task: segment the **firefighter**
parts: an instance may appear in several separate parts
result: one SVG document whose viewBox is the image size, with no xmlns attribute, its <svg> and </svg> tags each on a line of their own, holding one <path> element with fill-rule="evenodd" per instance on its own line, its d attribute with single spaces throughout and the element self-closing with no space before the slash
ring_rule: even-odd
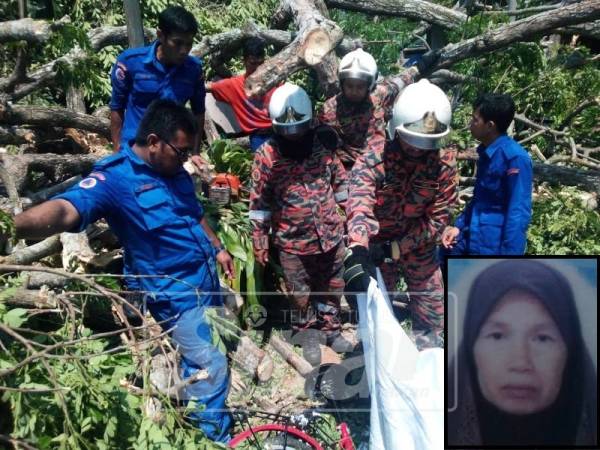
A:
<svg viewBox="0 0 600 450">
<path fill-rule="evenodd" d="M 394 101 L 405 86 L 413 83 L 414 77 L 437 59 L 438 54 L 434 52 L 428 54 L 419 61 L 418 65 L 405 70 L 400 76 L 388 77 L 378 80 L 378 68 L 374 57 L 360 48 L 346 54 L 340 62 L 338 72 L 341 92 L 326 101 L 319 115 L 319 120 L 335 129 L 341 140 L 337 153 L 345 168 L 350 171 L 359 155 L 368 154 L 373 158 L 381 158 L 386 140 L 385 124 L 390 119 Z"/>
<path fill-rule="evenodd" d="M 326 128 L 312 128 L 312 103 L 303 88 L 287 83 L 276 89 L 271 98 L 269 108 L 275 135 L 257 150 L 252 167 L 252 181 L 250 201 L 250 217 L 253 227 L 252 235 L 255 255 L 258 262 L 263 265 L 268 261 L 271 244 L 277 252 L 292 305 L 290 317 L 294 329 L 298 331 L 313 329 L 320 330 L 328 343 L 333 344 L 340 336 L 339 304 L 343 288 L 343 260 L 345 249 L 343 241 L 343 220 L 337 208 L 347 200 L 347 184 L 345 170 L 333 150 L 336 142 Z"/>
<path fill-rule="evenodd" d="M 436 247 L 456 199 L 456 150 L 442 148 L 444 140 L 450 131 L 451 107 L 445 92 L 425 79 L 404 88 L 394 107 L 388 130 L 395 139 L 386 145 L 382 160 L 374 163 L 366 154 L 358 159 L 350 176 L 349 197 L 347 208 L 349 252 L 345 261 L 346 292 L 364 291 L 373 271 L 368 250 L 383 249 L 386 257 L 385 262 L 375 261 L 380 267 L 388 292 L 395 293 L 401 272 L 408 287 L 413 330 L 417 346 L 421 348 L 441 345 L 443 326 L 443 282 L 440 268 L 436 255 Z"/>
</svg>

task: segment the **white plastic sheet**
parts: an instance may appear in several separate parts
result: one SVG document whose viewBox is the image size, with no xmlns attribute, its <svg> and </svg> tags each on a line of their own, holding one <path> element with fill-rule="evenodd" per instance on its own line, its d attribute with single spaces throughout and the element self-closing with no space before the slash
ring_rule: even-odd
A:
<svg viewBox="0 0 600 450">
<path fill-rule="evenodd" d="M 367 294 L 358 295 L 359 319 L 359 328 L 364 350 L 366 369 L 371 397 L 370 434 L 370 448 L 378 450 L 443 450 L 444 427 L 443 422 L 444 364 L 443 349 L 431 349 L 419 352 L 394 316 L 391 305 L 386 293 L 380 290 L 376 281 L 372 278 Z M 378 269 L 379 285 L 384 286 L 381 276 Z"/>
</svg>

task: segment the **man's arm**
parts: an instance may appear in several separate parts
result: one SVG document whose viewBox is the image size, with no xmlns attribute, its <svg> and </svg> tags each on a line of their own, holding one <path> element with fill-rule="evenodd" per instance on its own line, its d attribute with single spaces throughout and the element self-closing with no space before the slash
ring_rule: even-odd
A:
<svg viewBox="0 0 600 450">
<path fill-rule="evenodd" d="M 524 254 L 527 238 L 527 230 L 532 214 L 532 165 L 531 160 L 527 157 L 518 157 L 510 161 L 506 175 L 507 176 L 508 202 L 502 237 L 501 254 Z"/>
<path fill-rule="evenodd" d="M 109 106 L 111 110 L 110 121 L 111 138 L 113 143 L 113 148 L 115 152 L 119 151 L 121 135 L 124 119 L 124 113 L 132 86 L 132 82 L 131 75 L 125 63 L 118 58 L 111 73 L 111 81 L 112 91 Z"/>
<path fill-rule="evenodd" d="M 110 125 L 111 137 L 113 145 L 113 151 L 117 153 L 120 149 L 120 144 L 121 132 L 123 124 L 124 118 L 124 110 L 112 110 L 110 116 Z"/>
<path fill-rule="evenodd" d="M 45 202 L 26 211 L 16 216 L 15 220 L 16 234 L 17 238 L 43 239 L 54 234 L 71 230 L 79 224 L 80 220 L 80 216 L 76 208 L 69 201 L 62 199 L 57 199 Z"/>
<path fill-rule="evenodd" d="M 421 247 L 427 242 L 435 244 L 441 236 L 442 232 L 448 224 L 451 212 L 457 200 L 457 185 L 456 150 L 447 150 L 443 158 L 447 161 L 442 163 L 443 165 L 438 178 L 439 189 L 437 191 L 433 202 L 427 208 L 424 216 L 413 221 L 411 227 L 406 231 L 406 235 L 400 240 L 400 251 L 403 255 L 409 253 L 415 249 Z"/>
<path fill-rule="evenodd" d="M 272 192 L 269 181 L 271 173 L 272 162 L 265 152 L 271 147 L 267 144 L 260 148 L 255 155 L 251 171 L 251 186 L 250 195 L 249 216 L 252 226 L 252 237 L 254 253 L 255 257 L 259 264 L 264 265 L 268 262 L 269 250 L 269 233 L 271 226 L 271 218 L 272 214 L 271 210 Z"/>
<path fill-rule="evenodd" d="M 196 136 L 195 145 L 194 150 L 195 148 L 195 153 L 198 154 L 200 150 L 202 140 L 203 136 L 204 127 L 205 119 L 205 113 L 204 112 L 196 114 L 196 116 L 198 127 L 198 131 Z"/>
<path fill-rule="evenodd" d="M 374 211 L 376 203 L 377 179 L 382 177 L 384 169 L 382 162 L 374 166 L 370 165 L 367 155 L 362 155 L 357 159 L 349 177 L 349 196 L 346 206 L 347 224 L 348 232 L 349 246 L 359 245 L 368 248 L 370 237 L 376 235 L 379 231 L 379 223 L 375 215 Z"/>
<path fill-rule="evenodd" d="M 204 231 L 207 235 L 212 244 L 216 248 L 223 248 L 218 252 L 216 257 L 224 272 L 228 278 L 235 278 L 235 270 L 231 256 L 227 250 L 223 246 L 219 239 L 208 224 L 207 220 L 203 217 L 200 221 L 200 224 Z"/>
</svg>

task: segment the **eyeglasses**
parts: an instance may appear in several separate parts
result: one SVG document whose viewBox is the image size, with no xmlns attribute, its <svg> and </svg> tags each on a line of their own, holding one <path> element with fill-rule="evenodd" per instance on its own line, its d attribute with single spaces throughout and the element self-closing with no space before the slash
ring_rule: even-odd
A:
<svg viewBox="0 0 600 450">
<path fill-rule="evenodd" d="M 178 157 L 182 160 L 187 160 L 192 151 L 192 149 L 191 148 L 187 148 L 181 149 L 168 142 L 166 139 L 161 138 L 166 144 L 174 150 Z"/>
</svg>

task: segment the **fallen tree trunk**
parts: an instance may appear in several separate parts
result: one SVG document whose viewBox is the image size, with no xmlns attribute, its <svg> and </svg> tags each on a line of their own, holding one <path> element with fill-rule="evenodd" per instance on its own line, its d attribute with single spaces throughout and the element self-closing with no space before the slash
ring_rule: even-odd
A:
<svg viewBox="0 0 600 450">
<path fill-rule="evenodd" d="M 541 34 L 560 28 L 596 20 L 600 17 L 600 2 L 596 0 L 585 0 L 579 3 L 572 4 L 550 11 L 531 16 L 489 31 L 473 38 L 456 43 L 449 44 L 439 50 L 440 54 L 439 60 L 430 68 L 428 73 L 436 69 L 447 68 L 462 60 L 490 52 L 507 46 L 515 42 L 533 40 Z"/>
<path fill-rule="evenodd" d="M 110 139 L 110 122 L 102 118 L 73 111 L 65 108 L 55 107 L 46 107 L 0 104 L 0 123 L 4 123 L 14 125 L 34 125 L 46 127 L 50 127 L 55 126 L 67 128 L 74 128 L 94 132 Z"/>
<path fill-rule="evenodd" d="M 553 186 L 574 186 L 586 191 L 594 192 L 600 195 L 600 170 L 583 170 L 571 167 L 559 166 L 552 164 L 542 163 L 533 161 L 533 173 L 535 181 L 545 182 Z M 469 160 L 476 161 L 478 158 L 477 152 L 473 149 L 459 152 L 457 159 L 462 160 Z"/>
<path fill-rule="evenodd" d="M 59 253 L 61 249 L 60 235 L 55 235 L 50 237 L 49 237 L 42 241 L 22 249 L 17 250 L 8 256 L 0 257 L 0 264 L 28 265 L 45 257 Z"/>
<path fill-rule="evenodd" d="M 57 307 L 57 302 L 55 293 L 47 289 L 43 290 L 26 289 L 20 288 L 12 292 L 4 298 L 3 303 L 16 307 L 44 309 L 53 309 Z"/>
<path fill-rule="evenodd" d="M 16 20 L 0 22 L 0 43 L 4 43 L 12 41 L 26 41 L 31 44 L 36 43 L 45 43 L 50 37 L 52 32 L 62 27 L 69 22 L 68 16 L 58 21 L 50 22 L 42 20 L 34 20 L 30 18 L 25 18 Z"/>
<path fill-rule="evenodd" d="M 37 190 L 27 184 L 31 182 L 29 175 L 34 172 L 42 173 L 48 178 L 51 183 L 59 183 L 73 176 L 88 173 L 91 169 L 93 165 L 100 157 L 95 155 L 58 155 L 51 153 L 47 154 L 1 155 L 1 162 L 11 174 L 15 182 L 16 188 L 19 194 L 22 195 L 28 190 Z"/>
<path fill-rule="evenodd" d="M 406 17 L 416 20 L 420 20 L 449 29 L 455 29 L 461 27 L 467 21 L 467 16 L 465 13 L 430 2 L 421 0 L 325 0 L 326 4 L 330 7 L 361 12 L 371 14 Z"/>
<path fill-rule="evenodd" d="M 292 74 L 306 67 L 313 67 L 321 63 L 329 52 L 336 47 L 343 37 L 342 31 L 337 24 L 323 16 L 318 10 L 313 0 L 283 0 L 293 17 L 298 33 L 292 42 L 277 54 L 263 63 L 245 82 L 245 90 L 248 97 L 262 96 L 270 89 L 283 81 Z"/>
</svg>

